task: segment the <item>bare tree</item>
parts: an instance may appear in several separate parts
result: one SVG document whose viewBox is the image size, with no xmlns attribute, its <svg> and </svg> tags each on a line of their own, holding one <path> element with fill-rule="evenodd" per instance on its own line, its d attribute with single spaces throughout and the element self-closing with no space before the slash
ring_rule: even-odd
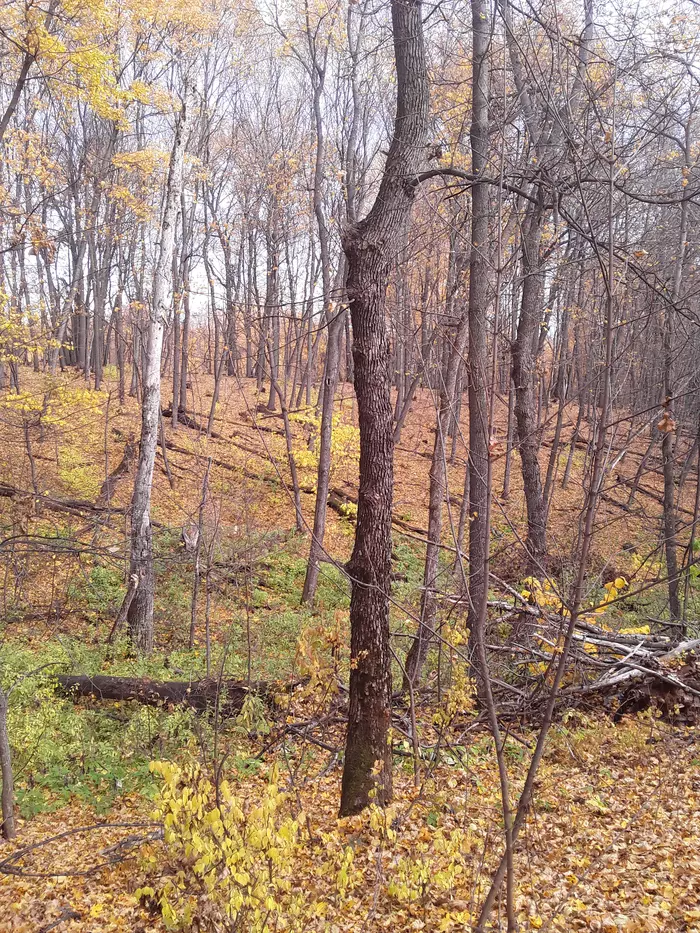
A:
<svg viewBox="0 0 700 933">
<path fill-rule="evenodd" d="M 354 548 L 347 568 L 351 578 L 351 663 L 349 712 L 340 811 L 345 816 L 367 807 L 375 790 L 378 804 L 389 802 L 392 794 L 391 751 L 388 742 L 391 708 L 391 661 L 389 641 L 389 594 L 391 583 L 391 516 L 393 493 L 393 414 L 390 395 L 391 378 L 385 316 L 387 280 L 394 258 L 402 243 L 416 192 L 415 178 L 425 159 L 429 99 L 421 0 L 392 0 L 391 7 L 397 86 L 397 99 L 394 132 L 377 198 L 367 217 L 346 232 L 343 244 L 348 261 L 347 288 L 352 320 L 354 375 L 360 426 L 360 471 L 357 524 Z"/>
<path fill-rule="evenodd" d="M 137 581 L 128 610 L 128 626 L 130 637 L 140 652 L 147 654 L 152 650 L 154 633 L 153 617 L 154 587 L 151 505 L 152 481 L 161 415 L 160 402 L 160 367 L 164 333 L 169 305 L 172 299 L 172 262 L 178 213 L 183 177 L 183 165 L 188 102 L 187 92 L 177 119 L 166 186 L 165 203 L 160 229 L 160 240 L 154 276 L 152 302 L 149 310 L 142 377 L 142 417 L 140 451 L 131 505 L 131 541 L 130 576 Z"/>
</svg>

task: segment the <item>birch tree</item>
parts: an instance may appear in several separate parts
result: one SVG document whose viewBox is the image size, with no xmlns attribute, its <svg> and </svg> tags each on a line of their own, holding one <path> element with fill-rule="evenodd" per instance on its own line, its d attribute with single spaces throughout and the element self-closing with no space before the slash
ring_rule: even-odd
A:
<svg viewBox="0 0 700 933">
<path fill-rule="evenodd" d="M 167 178 L 156 265 L 154 272 L 152 298 L 149 310 L 143 358 L 140 450 L 131 506 L 130 586 L 126 598 L 130 600 L 127 614 L 129 635 L 139 652 L 147 654 L 152 650 L 154 633 L 154 580 L 151 511 L 152 484 L 161 413 L 161 378 L 160 371 L 164 332 L 172 299 L 172 269 L 175 238 L 183 179 L 183 168 L 188 99 L 186 94 L 177 118 Z"/>
</svg>

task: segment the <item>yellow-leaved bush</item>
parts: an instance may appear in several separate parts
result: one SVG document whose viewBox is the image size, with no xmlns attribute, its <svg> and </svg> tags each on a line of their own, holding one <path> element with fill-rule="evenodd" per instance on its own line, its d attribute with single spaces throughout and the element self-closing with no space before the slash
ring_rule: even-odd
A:
<svg viewBox="0 0 700 933">
<path fill-rule="evenodd" d="M 164 825 L 163 849 L 153 846 L 143 860 L 148 882 L 136 891 L 136 897 L 159 909 L 167 929 L 208 931 L 239 930 L 249 933 L 326 930 L 329 916 L 341 910 L 347 917 L 367 915 L 365 898 L 386 897 L 398 905 L 439 903 L 437 930 L 457 929 L 470 919 L 463 900 L 453 900 L 470 886 L 473 855 L 477 840 L 471 828 L 431 828 L 424 824 L 409 842 L 397 830 L 396 808 L 368 807 L 362 814 L 339 821 L 338 828 L 309 837 L 305 815 L 291 816 L 287 806 L 287 794 L 280 789 L 275 768 L 252 802 L 235 795 L 228 781 L 221 781 L 217 789 L 196 762 L 182 767 L 170 762 L 155 762 L 150 766 L 163 780 L 156 816 Z M 377 873 L 373 884 L 368 872 L 368 864 Z"/>
<path fill-rule="evenodd" d="M 288 919 L 298 914 L 303 896 L 291 891 L 291 875 L 299 828 L 297 821 L 283 814 L 281 809 L 285 799 L 274 778 L 266 786 L 261 800 L 247 809 L 226 781 L 220 781 L 218 790 L 195 763 L 182 768 L 170 762 L 155 762 L 150 767 L 163 778 L 157 817 L 163 821 L 167 871 L 161 872 L 162 862 L 153 854 L 147 855 L 147 866 L 153 875 L 153 884 L 139 888 L 137 896 L 156 900 L 168 929 L 189 929 L 195 918 L 202 929 L 243 929 L 255 933 L 277 928 L 290 929 Z"/>
<path fill-rule="evenodd" d="M 560 597 L 558 588 L 554 581 L 548 578 L 541 581 L 534 577 L 526 577 L 524 581 L 527 588 L 520 592 L 521 597 L 537 607 L 568 617 L 571 613 Z M 613 581 L 603 584 L 603 596 L 588 607 L 580 607 L 580 618 L 586 621 L 597 622 L 595 616 L 605 613 L 608 606 L 616 601 L 624 589 L 629 585 L 627 580 L 623 577 L 616 577 Z"/>
</svg>

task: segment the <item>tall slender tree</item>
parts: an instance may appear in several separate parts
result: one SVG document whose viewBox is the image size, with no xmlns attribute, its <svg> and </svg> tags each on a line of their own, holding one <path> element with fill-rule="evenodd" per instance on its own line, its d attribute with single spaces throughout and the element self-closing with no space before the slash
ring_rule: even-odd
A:
<svg viewBox="0 0 700 933">
<path fill-rule="evenodd" d="M 177 119 L 166 184 L 165 202 L 160 229 L 157 259 L 154 274 L 152 298 L 148 314 L 142 378 L 141 429 L 140 449 L 131 505 L 131 539 L 129 604 L 127 617 L 130 638 L 141 653 L 147 654 L 152 650 L 154 633 L 154 582 L 151 506 L 152 482 L 160 422 L 161 378 L 160 370 L 164 331 L 172 298 L 172 267 L 176 229 L 183 179 L 183 168 L 188 101 L 186 92 Z"/>
</svg>

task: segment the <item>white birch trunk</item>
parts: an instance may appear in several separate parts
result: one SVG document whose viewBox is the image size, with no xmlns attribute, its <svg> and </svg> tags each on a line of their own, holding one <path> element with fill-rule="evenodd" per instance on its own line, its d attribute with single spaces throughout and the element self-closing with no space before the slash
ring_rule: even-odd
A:
<svg viewBox="0 0 700 933">
<path fill-rule="evenodd" d="M 151 493 L 160 419 L 160 371 L 164 330 L 172 295 L 172 261 L 183 176 L 184 140 L 187 115 L 187 98 L 178 116 L 170 162 L 157 261 L 154 276 L 152 300 L 149 313 L 143 369 L 142 420 L 140 451 L 131 506 L 131 550 L 130 575 L 138 580 L 136 592 L 131 602 L 128 613 L 129 637 L 140 653 L 147 654 L 152 650 L 154 628 L 153 621 L 154 587 L 151 513 Z"/>
</svg>

